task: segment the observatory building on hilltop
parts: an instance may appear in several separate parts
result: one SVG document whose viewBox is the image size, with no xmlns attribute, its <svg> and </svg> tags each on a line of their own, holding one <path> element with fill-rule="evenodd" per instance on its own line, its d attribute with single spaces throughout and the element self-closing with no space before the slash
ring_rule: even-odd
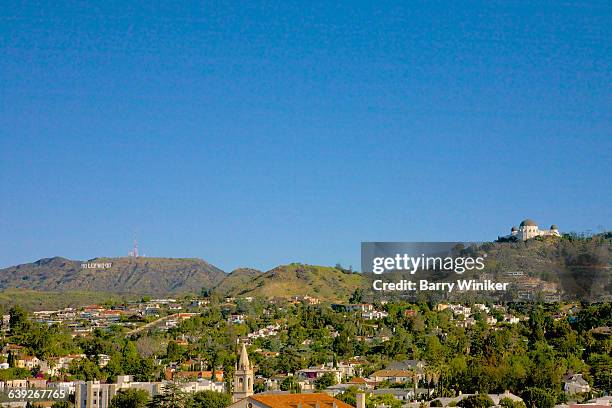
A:
<svg viewBox="0 0 612 408">
<path fill-rule="evenodd" d="M 550 226 L 550 229 L 544 230 L 539 229 L 538 225 L 531 219 L 525 219 L 520 223 L 519 227 L 513 226 L 511 229 L 511 233 L 501 238 L 508 239 L 513 239 L 525 241 L 539 236 L 562 236 L 559 232 L 558 227 L 554 224 Z"/>
</svg>

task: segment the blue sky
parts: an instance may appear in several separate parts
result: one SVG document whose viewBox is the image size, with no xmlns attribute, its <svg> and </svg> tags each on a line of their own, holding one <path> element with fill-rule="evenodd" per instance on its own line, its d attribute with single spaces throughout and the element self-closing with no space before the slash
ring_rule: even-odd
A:
<svg viewBox="0 0 612 408">
<path fill-rule="evenodd" d="M 265 269 L 288 262 L 358 265 L 360 241 L 415 241 L 492 240 L 528 216 L 547 227 L 555 222 L 563 232 L 611 228 L 612 175 L 612 6 L 608 1 L 552 2 L 441 2 L 164 2 L 39 2 L 4 4 L 0 14 L 0 267 L 57 255 L 78 259 L 126 255 L 136 233 L 142 250 L 147 256 L 200 257 L 226 270 L 245 265 Z"/>
</svg>

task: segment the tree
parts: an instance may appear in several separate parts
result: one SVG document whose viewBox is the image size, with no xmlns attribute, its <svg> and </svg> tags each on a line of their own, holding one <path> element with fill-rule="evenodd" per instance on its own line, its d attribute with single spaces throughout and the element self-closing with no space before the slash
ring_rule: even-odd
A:
<svg viewBox="0 0 612 408">
<path fill-rule="evenodd" d="M 232 400 L 229 394 L 205 390 L 207 391 L 203 391 L 194 393 L 191 399 L 191 406 L 194 408 L 225 408 L 231 404 Z"/>
<path fill-rule="evenodd" d="M 540 307 L 536 307 L 530 314 L 529 322 L 529 326 L 531 331 L 530 335 L 530 339 L 532 343 L 544 340 L 545 328 L 544 316 Z"/>
<path fill-rule="evenodd" d="M 216 374 L 216 370 L 218 359 L 218 352 L 219 351 L 215 350 L 212 355 L 210 364 L 211 372 L 211 379 L 212 383 L 217 381 Z"/>
<path fill-rule="evenodd" d="M 591 367 L 591 371 L 594 381 L 594 385 L 599 388 L 607 390 L 612 390 L 612 357 L 608 354 L 593 353 L 588 357 L 588 362 Z"/>
<path fill-rule="evenodd" d="M 118 392 L 112 399 L 110 403 L 109 408 L 145 408 L 149 400 L 149 394 L 145 390 L 139 389 L 126 389 Z"/>
<path fill-rule="evenodd" d="M 351 341 L 350 343 L 349 337 L 346 331 L 342 331 L 339 336 L 335 338 L 332 344 L 333 350 L 337 354 L 342 356 L 351 355 L 353 351 L 353 345 Z"/>
<path fill-rule="evenodd" d="M 289 376 L 284 379 L 283 380 L 280 385 L 280 389 L 283 391 L 289 391 L 294 393 L 298 393 L 300 392 L 299 385 L 297 381 L 294 376 Z"/>
<path fill-rule="evenodd" d="M 178 343 L 173 340 L 172 340 L 168 343 L 166 353 L 166 358 L 170 360 L 171 361 L 177 361 L 181 358 L 183 351 L 179 345 L 178 344 Z"/>
<path fill-rule="evenodd" d="M 529 355 L 532 365 L 530 374 L 531 380 L 530 385 L 543 389 L 555 389 L 561 385 L 561 378 L 565 368 L 551 346 L 544 342 L 537 342 L 529 353 Z"/>
<path fill-rule="evenodd" d="M 315 386 L 317 390 L 322 390 L 328 387 L 336 384 L 337 382 L 336 376 L 331 372 L 325 372 L 324 374 L 317 378 L 314 382 Z"/>
<path fill-rule="evenodd" d="M 180 389 L 180 387 L 175 383 L 168 383 L 164 386 L 162 394 L 155 395 L 151 401 L 148 405 L 149 408 L 185 408 L 188 404 L 188 398 L 186 393 Z"/>
<path fill-rule="evenodd" d="M 302 359 L 300 355 L 296 349 L 292 347 L 284 347 L 281 351 L 281 353 L 277 359 L 277 370 L 284 372 L 293 372 L 297 371 L 302 368 Z"/>
<path fill-rule="evenodd" d="M 92 381 L 97 379 L 101 379 L 102 375 L 99 368 L 97 364 L 86 358 L 76 359 L 70 362 L 69 368 L 69 372 L 75 375 L 79 379 L 87 381 Z"/>
<path fill-rule="evenodd" d="M 504 408 L 525 408 L 525 404 L 521 401 L 515 401 L 508 397 L 505 397 L 500 400 L 499 405 Z"/>
<path fill-rule="evenodd" d="M 27 313 L 24 309 L 19 306 L 14 306 L 9 310 L 10 317 L 9 322 L 11 335 L 17 335 L 24 334 L 24 332 L 28 331 L 31 326 L 31 323 L 28 318 Z"/>
<path fill-rule="evenodd" d="M 534 387 L 526 388 L 522 396 L 526 406 L 530 408 L 553 408 L 556 403 L 556 397 L 554 392 L 552 391 Z"/>
<path fill-rule="evenodd" d="M 466 408 L 482 408 L 493 407 L 495 404 L 489 396 L 485 394 L 474 394 L 462 399 L 458 404 L 460 406 Z"/>
<path fill-rule="evenodd" d="M 122 350 L 122 356 L 124 365 L 130 367 L 123 367 L 129 369 L 125 371 L 127 371 L 133 366 L 137 365 L 140 358 L 138 351 L 134 342 L 129 340 L 126 341 Z"/>
<path fill-rule="evenodd" d="M 366 404 L 367 408 L 373 408 L 382 405 L 389 408 L 401 408 L 403 403 L 396 398 L 390 394 L 384 394 L 380 395 L 371 395 L 367 400 Z"/>
<path fill-rule="evenodd" d="M 29 370 L 23 368 L 11 367 L 11 368 L 0 370 L 0 381 L 4 381 L 16 379 L 25 379 L 32 376 Z"/>
<path fill-rule="evenodd" d="M 151 337 L 147 336 L 143 336 L 136 341 L 136 348 L 140 356 L 145 357 L 152 357 L 158 352 L 159 346 L 158 342 Z"/>
<path fill-rule="evenodd" d="M 349 302 L 354 304 L 357 303 L 362 303 L 363 301 L 363 290 L 360 288 L 356 288 L 358 289 L 355 289 L 349 300 Z"/>
<path fill-rule="evenodd" d="M 155 369 L 154 362 L 151 358 L 143 358 L 139 359 L 136 365 L 132 367 L 130 371 L 126 371 L 128 374 L 133 375 L 136 381 L 144 381 L 142 382 L 150 381 L 154 379 L 154 373 Z"/>
<path fill-rule="evenodd" d="M 11 368 L 15 367 L 15 357 L 12 351 L 9 351 L 7 361 L 9 367 Z"/>
<path fill-rule="evenodd" d="M 349 386 L 349 387 L 345 389 L 345 391 L 337 395 L 336 398 L 354 407 L 356 406 L 356 393 L 361 392 L 358 387 L 354 386 Z"/>
</svg>

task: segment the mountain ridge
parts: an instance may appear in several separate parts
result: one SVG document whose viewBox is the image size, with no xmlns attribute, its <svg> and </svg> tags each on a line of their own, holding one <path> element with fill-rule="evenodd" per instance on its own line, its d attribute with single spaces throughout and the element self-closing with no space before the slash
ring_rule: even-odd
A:
<svg viewBox="0 0 612 408">
<path fill-rule="evenodd" d="M 324 300 L 335 301 L 346 300 L 355 289 L 363 284 L 361 275 L 333 267 L 309 265 L 294 263 L 286 265 L 280 265 L 267 271 L 262 271 L 247 267 L 237 268 L 228 273 L 199 258 L 97 257 L 82 261 L 57 256 L 0 269 L 0 290 L 30 290 L 48 292 L 60 292 L 82 291 L 124 294 L 160 295 L 173 294 L 200 294 L 203 290 L 222 296 L 236 296 L 281 297 L 285 298 L 309 295 Z"/>
<path fill-rule="evenodd" d="M 203 289 L 210 289 L 217 285 L 226 275 L 222 270 L 203 260 L 195 258 L 165 258 L 141 257 L 137 258 L 125 257 L 98 257 L 83 261 L 59 257 L 43 258 L 33 262 L 0 269 L 0 289 L 7 289 L 11 288 L 61 292 L 75 290 L 123 293 L 163 294 L 172 293 L 198 293 Z"/>
<path fill-rule="evenodd" d="M 289 298 L 309 295 L 323 301 L 339 302 L 348 300 L 355 289 L 368 287 L 368 276 L 338 267 L 320 266 L 295 263 L 280 265 L 265 272 L 250 268 L 238 268 L 228 273 L 199 258 L 114 258 L 98 257 L 83 262 L 60 257 L 53 257 L 11 267 L 0 269 L 0 290 L 19 289 L 54 292 L 91 291 L 121 294 L 163 295 L 170 294 L 196 294 L 208 293 L 230 297 L 243 296 L 267 298 Z M 551 237 L 519 242 L 492 242 L 462 249 L 462 256 L 479 256 L 485 252 L 488 256 L 481 275 L 512 282 L 531 281 L 530 285 L 552 288 L 556 286 L 564 296 L 581 298 L 609 296 L 612 291 L 612 235 L 607 234 L 586 239 L 575 237 Z M 509 272 L 520 271 L 521 278 L 508 277 Z M 429 279 L 434 279 L 436 274 L 429 274 Z M 466 273 L 463 278 L 474 275 Z"/>
</svg>

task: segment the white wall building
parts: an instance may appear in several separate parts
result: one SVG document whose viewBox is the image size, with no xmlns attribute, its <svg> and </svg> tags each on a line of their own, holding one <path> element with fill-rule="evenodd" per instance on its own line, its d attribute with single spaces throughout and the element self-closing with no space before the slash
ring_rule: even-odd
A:
<svg viewBox="0 0 612 408">
<path fill-rule="evenodd" d="M 533 220 L 529 219 L 525 219 L 520 223 L 519 228 L 512 226 L 510 234 L 503 237 L 503 238 L 508 239 L 513 238 L 524 241 L 540 236 L 562 236 L 559 232 L 558 227 L 554 224 L 547 230 L 540 230 L 537 224 Z"/>
<path fill-rule="evenodd" d="M 200 379 L 197 381 L 188 382 L 179 384 L 181 390 L 187 393 L 194 393 L 204 391 L 213 391 L 222 393 L 225 392 L 225 382 L 215 382 L 205 379 Z"/>
<path fill-rule="evenodd" d="M 99 381 L 94 381 L 80 382 L 75 384 L 75 408 L 108 408 L 111 401 L 118 391 L 128 389 L 140 389 L 144 390 L 152 396 L 163 393 L 163 382 L 132 382 L 132 376 L 122 375 L 117 377 L 117 384 L 106 384 Z"/>
</svg>

